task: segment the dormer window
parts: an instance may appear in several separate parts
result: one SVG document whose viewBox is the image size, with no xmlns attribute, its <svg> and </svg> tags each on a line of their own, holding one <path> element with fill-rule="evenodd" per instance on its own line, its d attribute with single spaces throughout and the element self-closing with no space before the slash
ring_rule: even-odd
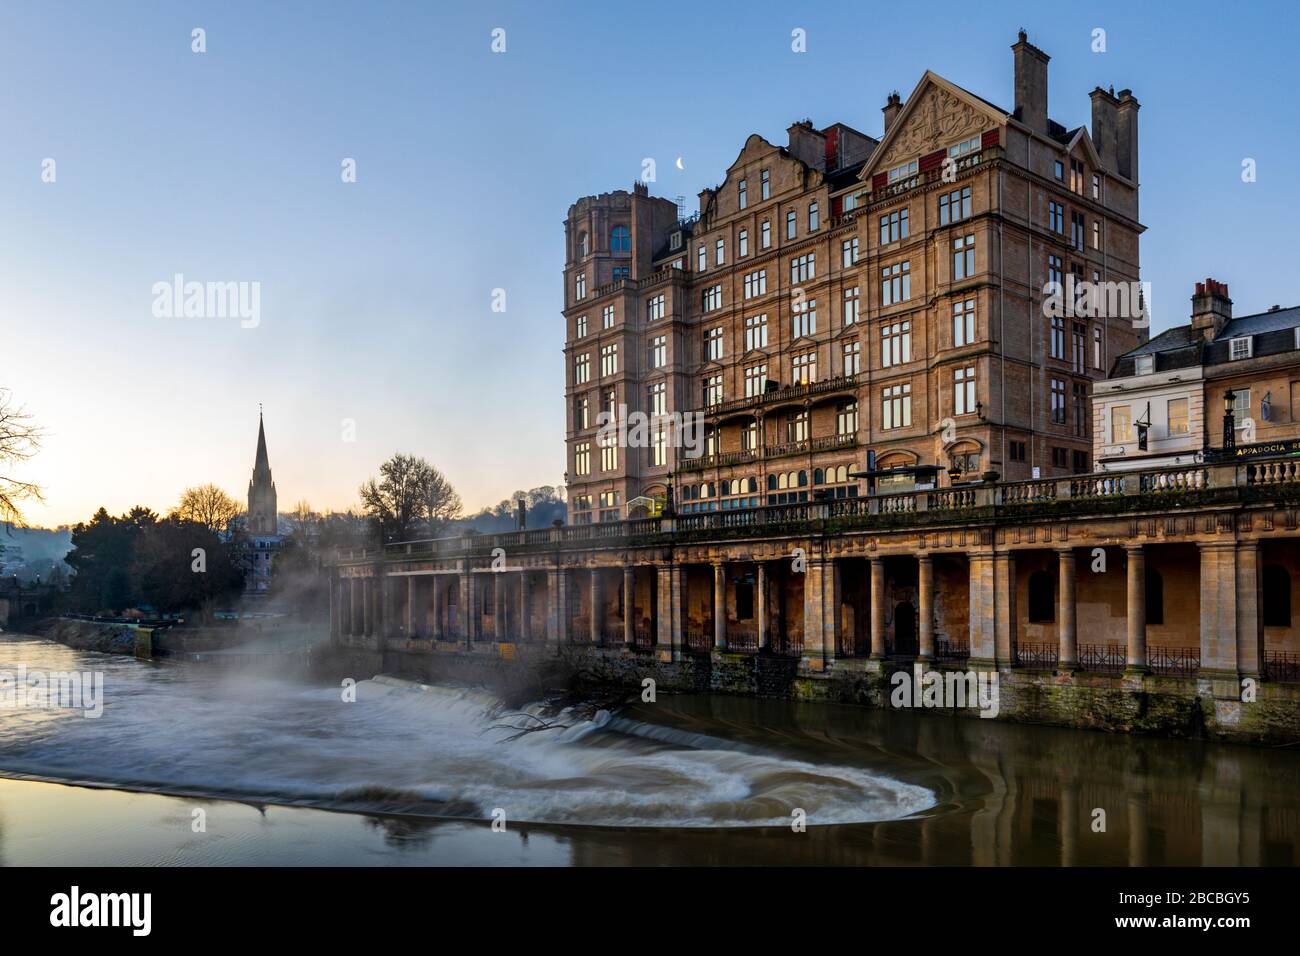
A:
<svg viewBox="0 0 1300 956">
<path fill-rule="evenodd" d="M 1253 353 L 1253 338 L 1250 336 L 1244 336 L 1230 339 L 1229 343 L 1230 351 L 1230 360 L 1237 360 L 1250 358 Z"/>
<path fill-rule="evenodd" d="M 680 230 L 673 232 L 670 236 L 670 250 L 675 251 L 682 247 L 682 234 Z"/>
<path fill-rule="evenodd" d="M 1154 355 L 1140 355 L 1135 358 L 1135 375 L 1144 375 L 1151 374 L 1154 370 Z"/>
</svg>

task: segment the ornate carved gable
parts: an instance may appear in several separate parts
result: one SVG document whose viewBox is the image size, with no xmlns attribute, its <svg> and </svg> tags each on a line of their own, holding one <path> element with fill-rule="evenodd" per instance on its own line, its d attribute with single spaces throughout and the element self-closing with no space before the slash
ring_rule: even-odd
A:
<svg viewBox="0 0 1300 956">
<path fill-rule="evenodd" d="M 994 124 L 990 115 L 976 108 L 947 89 L 931 82 L 921 94 L 919 102 L 898 120 L 902 125 L 890 142 L 882 162 L 874 164 L 876 169 L 886 169 L 950 145 L 964 137 L 975 135 Z"/>
</svg>

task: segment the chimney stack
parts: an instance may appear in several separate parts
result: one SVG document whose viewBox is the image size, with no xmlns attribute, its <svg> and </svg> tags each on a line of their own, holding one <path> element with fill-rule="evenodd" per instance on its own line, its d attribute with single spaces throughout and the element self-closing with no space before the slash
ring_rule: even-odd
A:
<svg viewBox="0 0 1300 956">
<path fill-rule="evenodd" d="M 1097 86 L 1091 93 L 1092 109 L 1091 137 L 1102 162 L 1102 167 L 1108 172 L 1114 173 L 1118 171 L 1117 151 L 1118 147 L 1118 110 L 1119 100 L 1114 96 L 1113 89 L 1108 92 Z"/>
<path fill-rule="evenodd" d="M 1015 117 L 1035 132 L 1046 135 L 1048 131 L 1048 64 L 1051 57 L 1027 41 L 1027 33 L 1022 29 L 1018 35 L 1018 42 L 1012 46 L 1014 59 Z"/>
<path fill-rule="evenodd" d="M 897 91 L 892 91 L 888 96 L 886 104 L 882 109 L 884 128 L 884 132 L 887 133 L 903 106 L 900 95 Z"/>
<path fill-rule="evenodd" d="M 826 170 L 826 158 L 825 135 L 820 131 L 814 129 L 811 120 L 804 119 L 791 125 L 788 129 L 789 144 L 788 149 L 791 154 L 809 166 L 822 171 Z"/>
<path fill-rule="evenodd" d="M 1117 113 L 1117 163 L 1119 173 L 1134 183 L 1138 182 L 1138 112 L 1140 105 L 1129 89 L 1124 89 L 1119 93 Z"/>
<path fill-rule="evenodd" d="M 1203 282 L 1197 282 L 1192 300 L 1192 321 L 1193 337 L 1198 336 L 1207 343 L 1213 341 L 1232 317 L 1232 302 L 1229 297 L 1227 284 L 1208 278 Z"/>
</svg>

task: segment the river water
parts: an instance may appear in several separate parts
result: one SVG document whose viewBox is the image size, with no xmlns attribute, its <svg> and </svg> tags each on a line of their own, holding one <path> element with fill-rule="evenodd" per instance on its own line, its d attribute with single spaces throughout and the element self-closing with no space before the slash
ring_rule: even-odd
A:
<svg viewBox="0 0 1300 956">
<path fill-rule="evenodd" d="M 380 678 L 357 682 L 354 701 L 339 687 L 199 663 L 153 662 L 73 650 L 41 639 L 0 640 L 0 672 L 100 672 L 103 680 L 103 715 L 93 719 L 70 707 L 0 707 L 0 861 L 9 864 L 498 864 L 823 863 L 1120 865 L 1296 863 L 1300 812 L 1300 755 L 1295 748 L 1256 749 L 1014 725 L 978 719 L 740 698 L 664 695 L 609 715 L 510 716 L 488 692 L 454 687 L 418 688 Z M 540 726 L 543 719 L 556 726 L 516 737 L 511 727 Z"/>
</svg>

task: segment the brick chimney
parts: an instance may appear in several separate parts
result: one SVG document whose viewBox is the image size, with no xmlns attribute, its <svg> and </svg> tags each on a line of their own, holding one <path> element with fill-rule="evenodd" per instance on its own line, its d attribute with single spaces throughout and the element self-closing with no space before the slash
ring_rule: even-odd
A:
<svg viewBox="0 0 1300 956">
<path fill-rule="evenodd" d="M 1114 94 L 1113 88 L 1108 91 L 1097 86 L 1091 93 L 1092 111 L 1091 138 L 1101 159 L 1103 169 L 1112 173 L 1118 172 L 1118 112 L 1119 100 Z"/>
<path fill-rule="evenodd" d="M 1232 302 L 1228 294 L 1228 285 L 1208 278 L 1203 282 L 1197 282 L 1192 300 L 1192 323 L 1193 337 L 1199 337 L 1206 342 L 1213 341 L 1232 317 Z"/>
<path fill-rule="evenodd" d="M 1138 112 L 1141 106 L 1128 88 L 1119 92 L 1117 115 L 1117 163 L 1119 173 L 1134 182 L 1138 182 Z"/>
<path fill-rule="evenodd" d="M 1015 117 L 1035 132 L 1046 135 L 1048 131 L 1048 65 L 1050 58 L 1047 54 L 1028 42 L 1026 31 L 1020 30 L 1018 36 L 1018 42 L 1012 46 L 1014 60 Z"/>
<path fill-rule="evenodd" d="M 813 128 L 811 120 L 803 120 L 793 124 L 788 128 L 789 144 L 788 149 L 791 154 L 812 168 L 825 171 L 826 165 L 825 134 Z"/>
<path fill-rule="evenodd" d="M 900 95 L 897 91 L 892 91 L 888 96 L 886 104 L 882 109 L 884 131 L 887 133 L 903 106 Z"/>
</svg>

